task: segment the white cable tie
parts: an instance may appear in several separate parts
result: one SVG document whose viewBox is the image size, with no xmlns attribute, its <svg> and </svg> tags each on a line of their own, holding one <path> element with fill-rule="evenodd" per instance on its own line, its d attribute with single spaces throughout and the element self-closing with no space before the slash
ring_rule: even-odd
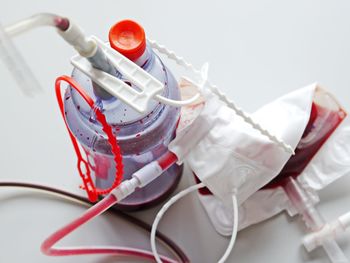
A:
<svg viewBox="0 0 350 263">
<path fill-rule="evenodd" d="M 287 144 L 282 140 L 269 132 L 268 130 L 263 128 L 259 123 L 255 122 L 249 114 L 245 112 L 240 108 L 221 91 L 214 85 L 207 81 L 207 84 L 210 90 L 218 96 L 220 100 L 226 103 L 228 107 L 235 111 L 238 116 L 242 117 L 244 121 L 251 125 L 254 129 L 258 130 L 263 135 L 267 137 L 272 141 L 282 148 L 287 152 L 291 154 L 295 154 L 294 150 L 291 146 Z M 192 64 L 188 62 L 182 57 L 178 56 L 175 52 L 168 49 L 163 45 L 158 44 L 155 40 L 147 39 L 152 47 L 162 54 L 166 55 L 170 59 L 174 60 L 177 64 L 191 71 L 196 75 L 202 77 L 202 71 L 195 68 Z"/>
</svg>

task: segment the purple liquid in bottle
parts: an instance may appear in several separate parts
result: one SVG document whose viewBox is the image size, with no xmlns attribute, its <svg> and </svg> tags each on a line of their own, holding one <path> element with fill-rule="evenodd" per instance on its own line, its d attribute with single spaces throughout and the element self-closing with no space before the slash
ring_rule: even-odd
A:
<svg viewBox="0 0 350 263">
<path fill-rule="evenodd" d="M 152 161 L 156 160 L 167 151 L 167 146 L 174 137 L 176 127 L 180 114 L 180 109 L 153 101 L 149 107 L 147 113 L 142 115 L 117 99 L 104 94 L 85 74 L 74 68 L 72 76 L 87 92 L 103 112 L 117 137 L 123 157 L 124 171 L 124 179 L 129 179 L 133 173 Z M 115 177 L 115 165 L 109 144 L 100 124 L 95 121 L 94 113 L 75 90 L 68 88 L 65 97 L 64 103 L 67 122 L 71 130 L 83 147 L 87 155 L 90 167 L 95 175 L 96 186 L 100 188 L 107 188 L 111 186 Z M 118 34 L 124 39 L 117 39 L 118 44 L 124 44 L 122 51 L 115 43 L 111 43 L 112 47 L 122 53 L 164 84 L 165 88 L 162 95 L 171 99 L 180 99 L 179 90 L 175 78 L 149 46 L 144 38 L 144 43 L 137 42 L 140 36 L 136 35 L 135 40 L 133 34 L 140 34 L 139 30 L 144 30 L 137 23 L 127 20 L 115 25 L 112 30 L 118 27 Z M 182 166 L 173 165 L 157 179 L 120 202 L 117 206 L 126 210 L 134 210 L 148 207 L 163 200 L 176 188 L 182 173 Z M 125 28 L 125 24 L 135 23 L 131 29 Z M 137 89 L 127 80 L 116 73 L 126 83 Z M 134 51 L 128 53 L 124 50 Z"/>
</svg>

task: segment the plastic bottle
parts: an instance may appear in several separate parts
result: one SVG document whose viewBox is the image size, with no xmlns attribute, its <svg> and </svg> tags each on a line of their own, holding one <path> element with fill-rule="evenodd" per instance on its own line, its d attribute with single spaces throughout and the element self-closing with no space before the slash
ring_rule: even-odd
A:
<svg viewBox="0 0 350 263">
<path fill-rule="evenodd" d="M 124 179 L 129 179 L 133 172 L 141 168 L 146 164 L 158 158 L 167 150 L 167 146 L 174 136 L 176 127 L 180 114 L 179 108 L 165 105 L 153 100 L 146 114 L 142 115 L 117 99 L 111 96 L 96 85 L 86 75 L 74 68 L 72 76 L 88 93 L 96 102 L 102 110 L 117 137 L 123 155 L 124 173 Z M 113 182 L 115 175 L 115 168 L 109 145 L 99 123 L 95 121 L 93 113 L 79 95 L 73 90 L 69 88 L 65 94 L 65 114 L 69 127 L 81 144 L 86 152 L 91 170 L 95 173 L 96 186 L 102 188 L 108 188 Z M 109 35 L 110 45 L 115 49 L 131 60 L 166 85 L 162 96 L 172 99 L 180 99 L 179 89 L 175 78 L 147 43 L 143 28 L 135 22 L 127 19 L 118 23 L 111 28 Z M 182 167 L 175 164 L 156 180 L 145 187 L 140 189 L 117 205 L 126 210 L 134 210 L 144 208 L 163 200 L 175 189 L 182 173 Z M 136 89 L 129 81 L 116 71 L 114 75 L 118 77 Z"/>
</svg>

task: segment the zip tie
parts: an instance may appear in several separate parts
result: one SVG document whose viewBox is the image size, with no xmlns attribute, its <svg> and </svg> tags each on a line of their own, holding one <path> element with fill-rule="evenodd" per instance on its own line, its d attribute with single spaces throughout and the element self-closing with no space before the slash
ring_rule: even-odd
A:
<svg viewBox="0 0 350 263">
<path fill-rule="evenodd" d="M 235 111 L 238 116 L 242 117 L 244 121 L 251 125 L 254 129 L 258 130 L 261 134 L 269 138 L 273 142 L 282 148 L 287 152 L 294 155 L 295 154 L 294 149 L 276 136 L 272 134 L 266 129 L 265 129 L 258 123 L 253 120 L 251 116 L 240 108 L 231 100 L 220 90 L 219 90 L 217 86 L 207 81 L 208 87 L 209 85 L 210 90 L 218 96 L 220 100 L 227 104 L 228 107 Z M 169 59 L 173 59 L 177 64 L 184 67 L 192 72 L 197 75 L 201 75 L 201 71 L 195 68 L 191 63 L 187 62 L 184 58 L 179 56 L 173 51 L 168 49 L 163 45 L 158 44 L 156 41 L 148 39 L 149 42 L 152 47 L 162 54 L 166 55 Z"/>
<path fill-rule="evenodd" d="M 215 85 L 208 83 L 211 90 L 217 95 L 218 95 L 219 99 L 226 103 L 228 106 L 236 112 L 236 114 L 243 118 L 245 122 L 249 123 L 254 129 L 258 130 L 262 134 L 269 138 L 271 141 L 275 142 L 278 146 L 282 147 L 285 151 L 293 155 L 295 154 L 294 149 L 276 136 L 270 133 L 267 129 L 263 128 L 260 124 L 254 121 L 251 116 L 244 111 L 239 107 L 231 100 L 221 91 Z"/>
</svg>

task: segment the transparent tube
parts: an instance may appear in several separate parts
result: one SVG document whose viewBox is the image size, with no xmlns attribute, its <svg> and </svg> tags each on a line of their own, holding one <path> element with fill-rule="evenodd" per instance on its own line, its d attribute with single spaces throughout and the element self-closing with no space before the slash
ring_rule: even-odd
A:
<svg viewBox="0 0 350 263">
<path fill-rule="evenodd" d="M 339 223 L 341 224 L 344 230 L 348 228 L 350 228 L 350 212 L 347 212 L 347 213 L 343 215 L 338 218 Z"/>
<path fill-rule="evenodd" d="M 310 198 L 307 194 L 301 187 L 297 181 L 290 176 L 284 186 L 285 191 L 293 205 L 301 216 L 306 225 L 310 230 L 315 231 L 319 230 L 325 225 L 325 221 L 317 210 L 314 206 Z M 331 238 L 327 238 L 322 242 L 322 246 L 330 259 L 334 263 L 344 263 L 348 261 L 343 252 L 338 245 L 335 240 Z"/>
<path fill-rule="evenodd" d="M 26 63 L 22 56 L 15 46 L 10 37 L 5 31 L 5 30 L 0 23 L 0 59 L 4 62 L 10 73 L 11 73 L 24 94 L 28 96 L 34 95 L 41 91 L 40 85 L 29 67 Z"/>
<path fill-rule="evenodd" d="M 313 232 L 307 235 L 303 238 L 303 243 L 307 251 L 309 252 L 313 250 L 323 244 L 323 241 L 327 239 L 335 239 L 337 238 L 345 232 L 350 226 L 350 212 L 349 212 L 332 221 L 334 222 L 327 223 L 319 230 L 315 232 Z"/>
<path fill-rule="evenodd" d="M 56 27 L 57 25 L 60 21 L 61 17 L 57 15 L 48 13 L 40 13 L 19 21 L 11 25 L 6 27 L 5 31 L 9 36 L 13 37 L 22 33 L 28 31 L 37 27 L 46 26 L 51 26 Z"/>
<path fill-rule="evenodd" d="M 53 247 L 56 243 L 82 225 L 101 214 L 113 205 L 118 201 L 114 195 L 108 195 L 102 200 L 90 208 L 82 215 L 54 233 L 44 241 L 41 247 L 41 251 L 45 254 L 49 256 L 63 256 L 78 255 L 101 254 L 112 254 L 124 256 L 129 256 L 140 257 L 144 259 L 153 260 L 153 254 L 150 252 L 142 249 L 130 248 L 126 247 L 104 246 L 76 247 Z M 169 263 L 176 263 L 176 261 L 165 256 L 161 256 L 163 261 Z"/>
</svg>

